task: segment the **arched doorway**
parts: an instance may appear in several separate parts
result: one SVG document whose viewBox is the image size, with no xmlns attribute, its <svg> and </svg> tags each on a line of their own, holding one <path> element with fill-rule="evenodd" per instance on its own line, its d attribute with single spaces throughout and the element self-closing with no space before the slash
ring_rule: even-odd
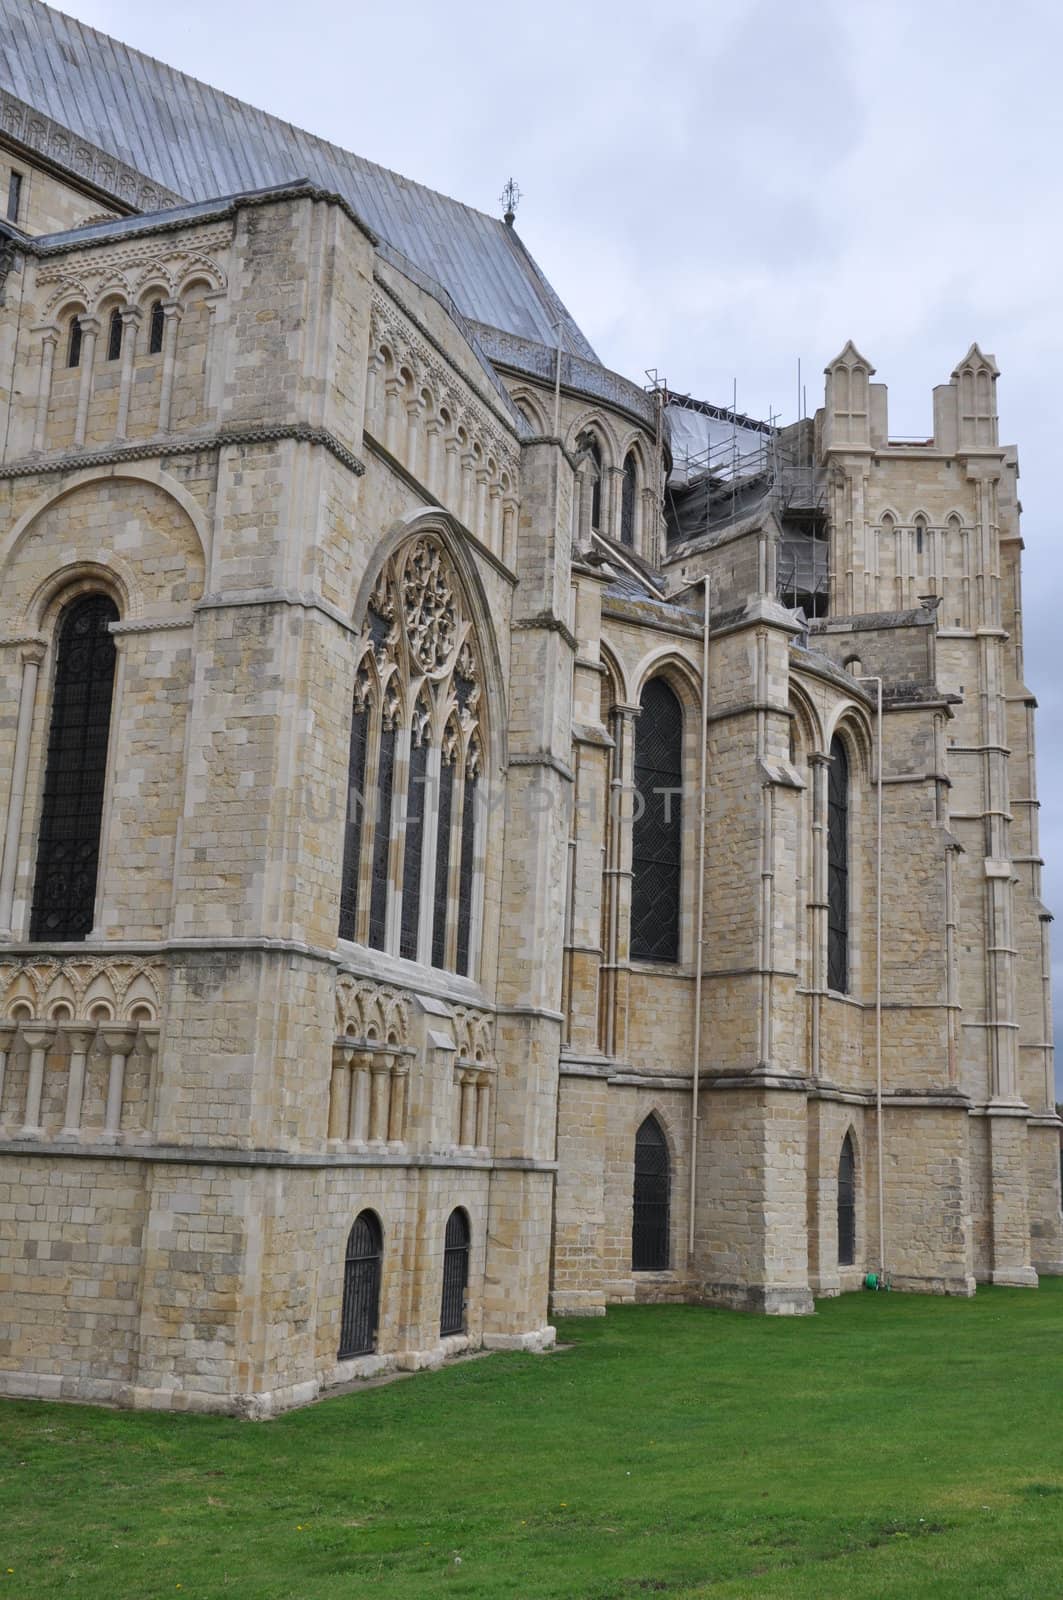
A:
<svg viewBox="0 0 1063 1600">
<path fill-rule="evenodd" d="M 838 1262 L 841 1267 L 852 1266 L 855 1261 L 856 1239 L 856 1205 L 855 1156 L 851 1134 L 847 1134 L 843 1143 L 839 1164 L 837 1212 L 838 1242 Z"/>
<path fill-rule="evenodd" d="M 373 1211 L 363 1211 L 357 1217 L 348 1236 L 345 1261 L 340 1341 L 338 1355 L 340 1359 L 371 1353 L 375 1350 L 378 1325 L 382 1254 L 382 1228 Z"/>
<path fill-rule="evenodd" d="M 466 1302 L 469 1266 L 470 1232 L 468 1219 L 463 1209 L 457 1208 L 451 1214 L 447 1223 L 445 1239 L 440 1335 L 444 1337 L 465 1333 L 466 1329 Z"/>
<path fill-rule="evenodd" d="M 632 1271 L 659 1271 L 668 1269 L 670 1256 L 669 1244 L 670 1178 L 668 1148 L 662 1129 L 654 1116 L 649 1115 L 636 1134 L 632 1234 Z"/>
</svg>

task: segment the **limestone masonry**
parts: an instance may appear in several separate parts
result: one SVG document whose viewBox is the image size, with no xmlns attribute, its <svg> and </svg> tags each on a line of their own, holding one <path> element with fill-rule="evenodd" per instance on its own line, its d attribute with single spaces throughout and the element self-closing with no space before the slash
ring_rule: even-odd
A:
<svg viewBox="0 0 1063 1600">
<path fill-rule="evenodd" d="M 433 1365 L 462 1348 L 547 1348 L 552 1314 L 599 1314 L 618 1301 L 677 1299 L 794 1315 L 883 1271 L 897 1288 L 951 1294 L 1063 1272 L 1059 1123 L 1053 1103 L 1048 915 L 1040 899 L 1033 695 L 1023 679 L 1017 453 L 997 440 L 996 362 L 973 344 L 934 393 L 932 439 L 890 440 L 886 389 L 851 342 L 830 364 L 816 419 L 782 428 L 606 371 L 507 220 L 486 217 L 194 82 L 32 0 L 0 0 L 0 406 L 0 1392 L 268 1415 L 360 1374 Z"/>
</svg>

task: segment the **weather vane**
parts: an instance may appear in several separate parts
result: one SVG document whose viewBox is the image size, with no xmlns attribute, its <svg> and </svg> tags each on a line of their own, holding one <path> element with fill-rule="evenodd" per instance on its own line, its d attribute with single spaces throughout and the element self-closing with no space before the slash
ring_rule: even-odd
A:
<svg viewBox="0 0 1063 1600">
<path fill-rule="evenodd" d="M 522 197 L 521 192 L 514 179 L 510 176 L 505 185 L 499 201 L 504 210 L 504 222 L 511 227 L 514 223 L 516 211 Z"/>
</svg>

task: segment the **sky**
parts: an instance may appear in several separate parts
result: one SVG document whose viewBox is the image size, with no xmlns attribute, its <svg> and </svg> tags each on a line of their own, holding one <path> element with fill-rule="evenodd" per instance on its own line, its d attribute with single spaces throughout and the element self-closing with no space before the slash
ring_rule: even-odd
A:
<svg viewBox="0 0 1063 1600">
<path fill-rule="evenodd" d="M 1063 7 L 1055 0 L 813 0 L 712 0 L 516 5 L 470 0 L 462 7 L 419 1 L 174 0 L 164 9 L 135 0 L 65 0 L 63 9 L 141 49 L 376 161 L 496 215 L 507 177 L 521 186 L 517 228 L 607 365 L 641 382 L 652 367 L 675 388 L 726 404 L 760 415 L 796 416 L 798 359 L 812 411 L 822 398 L 822 369 L 851 336 L 889 386 L 890 435 L 930 435 L 932 386 L 947 379 L 974 339 L 998 360 L 1001 441 L 1018 444 L 1024 513 L 1026 682 L 1039 698 L 1039 773 L 1046 904 L 1063 911 L 1063 677 L 1053 656 L 1063 591 L 1057 485 L 1063 322 L 1060 302 Z M 1063 930 L 1055 938 L 1056 1014 L 1063 1026 Z"/>
</svg>

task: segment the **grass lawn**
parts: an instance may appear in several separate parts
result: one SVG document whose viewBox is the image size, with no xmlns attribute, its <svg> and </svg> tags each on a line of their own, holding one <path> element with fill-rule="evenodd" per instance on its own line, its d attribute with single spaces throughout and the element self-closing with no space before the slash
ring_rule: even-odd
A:
<svg viewBox="0 0 1063 1600">
<path fill-rule="evenodd" d="M 573 1600 L 621 1600 L 630 1596 L 964 1597 L 1063 1597 L 1063 1280 L 1047 1280 L 1039 1292 L 984 1289 L 973 1302 L 863 1294 L 821 1304 L 816 1318 L 767 1320 L 693 1307 L 627 1308 L 558 1328 L 574 1348 L 552 1356 L 498 1355 L 323 1403 L 268 1424 L 0 1401 L 0 1595 L 26 1597 L 306 1600 L 372 1595 L 382 1600 L 429 1600 L 435 1596 Z"/>
</svg>

